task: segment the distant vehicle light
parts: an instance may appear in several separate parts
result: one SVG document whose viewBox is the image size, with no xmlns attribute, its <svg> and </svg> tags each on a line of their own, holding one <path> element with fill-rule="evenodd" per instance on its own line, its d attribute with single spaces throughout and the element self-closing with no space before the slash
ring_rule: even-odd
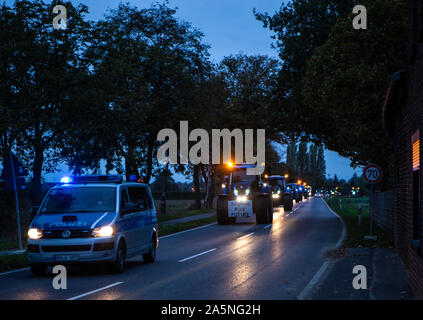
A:
<svg viewBox="0 0 423 320">
<path fill-rule="evenodd" d="M 246 190 L 245 194 L 248 195 L 249 195 L 250 191 L 250 189 L 246 189 Z"/>
<path fill-rule="evenodd" d="M 264 182 L 263 187 L 267 187 L 267 183 L 265 183 Z"/>
<path fill-rule="evenodd" d="M 60 179 L 60 183 L 71 183 L 72 181 L 71 177 L 63 177 Z"/>
<path fill-rule="evenodd" d="M 221 186 L 223 189 L 227 187 L 225 186 L 227 185 L 223 184 Z"/>
</svg>

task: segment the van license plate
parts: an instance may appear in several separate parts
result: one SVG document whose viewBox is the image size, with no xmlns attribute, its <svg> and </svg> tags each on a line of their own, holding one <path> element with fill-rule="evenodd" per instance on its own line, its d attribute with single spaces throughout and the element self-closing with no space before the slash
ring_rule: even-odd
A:
<svg viewBox="0 0 423 320">
<path fill-rule="evenodd" d="M 54 261 L 61 261 L 65 262 L 72 261 L 76 261 L 80 259 L 79 255 L 55 255 L 53 258 Z"/>
</svg>

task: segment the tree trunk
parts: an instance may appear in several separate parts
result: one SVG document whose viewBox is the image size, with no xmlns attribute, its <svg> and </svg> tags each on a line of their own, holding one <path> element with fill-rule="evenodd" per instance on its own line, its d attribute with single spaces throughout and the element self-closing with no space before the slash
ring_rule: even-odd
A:
<svg viewBox="0 0 423 320">
<path fill-rule="evenodd" d="M 200 173 L 199 175 L 200 166 L 198 165 L 194 165 L 193 180 L 195 195 L 195 209 L 201 209 L 201 205 L 200 180 Z"/>
<path fill-rule="evenodd" d="M 149 141 L 147 149 L 147 170 L 145 180 L 144 182 L 148 184 L 151 178 L 152 172 L 153 154 L 154 146 L 154 142 L 150 141 Z"/>
<path fill-rule="evenodd" d="M 164 216 L 166 215 L 166 203 L 167 193 L 168 179 L 168 175 L 166 174 L 164 184 L 163 186 L 163 190 L 161 200 L 161 215 Z"/>
<path fill-rule="evenodd" d="M 209 180 L 209 184 L 208 199 L 207 197 L 208 202 L 207 205 L 208 209 L 213 209 L 213 202 L 215 194 L 215 181 L 214 170 L 212 169 L 211 168 L 210 172 L 208 180 Z"/>
<path fill-rule="evenodd" d="M 209 167 L 206 165 L 200 165 L 201 173 L 205 183 L 205 196 L 203 202 L 204 207 L 207 208 L 208 208 L 208 204 L 209 188 L 209 179 L 208 175 L 209 171 Z"/>
<path fill-rule="evenodd" d="M 127 155 L 125 157 L 125 171 L 126 181 L 130 181 L 130 177 L 131 175 L 135 175 L 136 176 L 136 180 L 138 180 L 139 176 L 138 168 L 137 167 L 134 159 L 130 150 Z"/>
<path fill-rule="evenodd" d="M 42 168 L 44 160 L 44 153 L 43 155 L 44 149 L 40 146 L 38 146 L 34 148 L 33 174 L 32 187 L 32 201 L 34 206 L 36 206 L 40 205 L 41 201 L 41 182 Z"/>
</svg>

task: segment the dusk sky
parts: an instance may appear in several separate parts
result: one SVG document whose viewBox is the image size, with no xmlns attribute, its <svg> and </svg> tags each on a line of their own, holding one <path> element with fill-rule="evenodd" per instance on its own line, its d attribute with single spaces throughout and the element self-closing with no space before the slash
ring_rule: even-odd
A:
<svg viewBox="0 0 423 320">
<path fill-rule="evenodd" d="M 272 40 L 270 31 L 263 28 L 261 23 L 254 18 L 253 11 L 254 7 L 257 11 L 272 13 L 278 10 L 283 2 L 282 0 L 208 0 L 168 0 L 169 6 L 179 8 L 176 15 L 184 20 L 189 22 L 204 33 L 204 41 L 211 46 L 210 51 L 212 61 L 217 62 L 227 55 L 240 53 L 249 54 L 265 54 L 269 56 L 277 57 L 277 50 L 271 48 Z M 337 153 L 326 151 L 327 172 L 332 178 L 336 173 L 339 178 L 348 179 L 353 175 L 354 171 L 349 165 L 349 160 L 339 157 Z M 71 0 L 74 5 L 81 3 L 87 4 L 90 12 L 89 18 L 95 20 L 102 18 L 109 8 L 116 8 L 120 1 L 114 0 L 91 0 L 79 1 Z M 144 0 L 130 0 L 129 3 L 140 8 L 149 6 L 156 1 Z M 10 5 L 14 2 L 9 0 L 5 2 Z M 356 170 L 357 174 L 361 175 L 361 170 Z"/>
</svg>

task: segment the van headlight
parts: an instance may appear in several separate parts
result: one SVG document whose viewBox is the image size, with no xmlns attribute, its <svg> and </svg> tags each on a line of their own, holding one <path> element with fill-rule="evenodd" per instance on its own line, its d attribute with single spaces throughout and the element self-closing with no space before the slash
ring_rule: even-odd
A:
<svg viewBox="0 0 423 320">
<path fill-rule="evenodd" d="M 42 231 L 40 229 L 34 228 L 30 228 L 28 231 L 28 235 L 29 239 L 36 240 L 36 239 L 40 239 L 43 235 Z"/>
<path fill-rule="evenodd" d="M 93 230 L 93 236 L 98 237 L 109 237 L 113 235 L 114 233 L 114 228 L 111 226 L 106 226 L 102 227 L 96 228 Z"/>
</svg>

